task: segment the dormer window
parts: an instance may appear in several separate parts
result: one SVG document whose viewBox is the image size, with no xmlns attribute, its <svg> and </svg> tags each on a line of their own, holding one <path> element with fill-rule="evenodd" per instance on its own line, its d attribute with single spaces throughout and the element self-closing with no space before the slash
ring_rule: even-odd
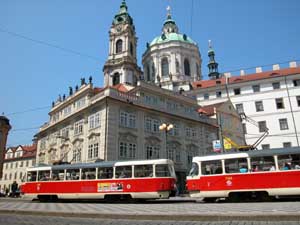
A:
<svg viewBox="0 0 300 225">
<path fill-rule="evenodd" d="M 236 88 L 235 90 L 234 88 L 234 95 L 240 95 L 241 93 L 241 92 L 240 88 Z"/>
</svg>

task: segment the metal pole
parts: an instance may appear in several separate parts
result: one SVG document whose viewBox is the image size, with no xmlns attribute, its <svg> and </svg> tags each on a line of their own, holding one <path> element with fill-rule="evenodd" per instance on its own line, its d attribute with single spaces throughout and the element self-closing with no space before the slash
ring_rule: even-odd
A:
<svg viewBox="0 0 300 225">
<path fill-rule="evenodd" d="M 289 90 L 288 88 L 286 76 L 285 77 L 285 83 L 288 97 L 290 108 L 291 113 L 294 127 L 296 138 L 297 144 L 299 148 L 299 141 L 298 137 L 297 130 L 295 122 L 294 114 L 290 98 Z"/>
</svg>

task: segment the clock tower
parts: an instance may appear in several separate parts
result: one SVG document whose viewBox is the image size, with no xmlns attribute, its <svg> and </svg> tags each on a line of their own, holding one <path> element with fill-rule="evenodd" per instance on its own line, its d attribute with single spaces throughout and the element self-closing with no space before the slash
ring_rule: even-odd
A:
<svg viewBox="0 0 300 225">
<path fill-rule="evenodd" d="M 121 4 L 119 12 L 115 16 L 113 20 L 112 25 L 109 32 L 109 55 L 107 60 L 103 68 L 105 86 L 112 86 L 116 85 L 120 83 L 132 85 L 136 85 L 137 81 L 139 80 L 142 73 L 141 69 L 138 67 L 137 62 L 136 50 L 137 46 L 137 39 L 135 31 L 135 27 L 132 19 L 127 10 L 127 6 L 125 0 L 123 0 Z"/>
</svg>

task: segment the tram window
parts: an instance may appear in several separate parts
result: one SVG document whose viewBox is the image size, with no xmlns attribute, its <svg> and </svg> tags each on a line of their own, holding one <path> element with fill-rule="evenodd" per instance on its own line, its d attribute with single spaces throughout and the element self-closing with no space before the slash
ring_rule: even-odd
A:
<svg viewBox="0 0 300 225">
<path fill-rule="evenodd" d="M 36 181 L 37 173 L 37 171 L 28 171 L 27 174 L 27 180 L 28 182 L 32 182 Z"/>
<path fill-rule="evenodd" d="M 300 169 L 300 154 L 291 154 L 287 155 L 279 155 L 278 158 L 278 165 L 280 170 L 291 170 Z"/>
<path fill-rule="evenodd" d="M 170 167 L 166 164 L 159 164 L 155 166 L 156 172 L 155 171 L 156 177 L 169 177 L 171 176 L 169 168 Z"/>
<path fill-rule="evenodd" d="M 52 171 L 52 175 L 51 179 L 55 181 L 56 180 L 64 180 L 64 170 L 54 170 Z"/>
<path fill-rule="evenodd" d="M 98 179 L 111 179 L 113 176 L 113 168 L 111 167 L 101 167 L 99 168 L 98 169 Z"/>
<path fill-rule="evenodd" d="M 262 157 L 255 157 L 251 158 L 251 170 L 252 172 L 263 171 L 268 171 L 273 170 L 275 164 L 273 156 L 266 156 Z"/>
<path fill-rule="evenodd" d="M 96 179 L 96 168 L 83 168 L 81 174 L 81 179 L 83 180 L 88 179 L 86 180 Z"/>
<path fill-rule="evenodd" d="M 66 180 L 79 180 L 80 175 L 79 177 L 80 172 L 79 174 L 79 169 L 67 169 L 66 172 Z"/>
<path fill-rule="evenodd" d="M 50 170 L 46 170 L 48 171 L 39 171 L 38 174 L 38 181 L 46 181 L 50 180 Z"/>
<path fill-rule="evenodd" d="M 192 165 L 192 167 L 189 173 L 189 176 L 197 176 L 199 173 L 199 167 L 197 163 L 193 162 Z"/>
<path fill-rule="evenodd" d="M 248 172 L 248 168 L 247 159 L 245 158 L 237 158 L 233 159 L 226 159 L 225 162 L 225 169 L 226 173 L 244 173 Z"/>
<path fill-rule="evenodd" d="M 210 161 L 202 161 L 201 164 L 201 169 L 202 175 L 209 175 L 218 174 L 222 174 L 223 170 L 222 169 L 222 165 L 221 160 L 214 160 Z"/>
<path fill-rule="evenodd" d="M 130 166 L 118 166 L 120 167 L 116 167 L 115 173 L 115 177 L 118 178 L 131 178 L 132 176 L 132 167 Z"/>
<path fill-rule="evenodd" d="M 153 165 L 135 165 L 134 168 L 134 176 L 137 177 L 152 177 L 153 175 Z"/>
</svg>

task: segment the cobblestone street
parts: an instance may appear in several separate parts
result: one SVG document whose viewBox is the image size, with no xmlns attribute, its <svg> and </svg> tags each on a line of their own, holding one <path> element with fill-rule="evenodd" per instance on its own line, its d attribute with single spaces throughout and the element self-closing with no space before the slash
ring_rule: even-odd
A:
<svg viewBox="0 0 300 225">
<path fill-rule="evenodd" d="M 246 225 L 299 225 L 300 222 L 288 221 L 273 221 L 269 222 L 265 221 L 202 221 L 176 221 L 138 220 L 127 220 L 113 219 L 79 218 L 64 217 L 44 216 L 32 216 L 22 215 L 4 214 L 0 214 L 0 224 L 15 225 L 33 225 L 37 224 L 50 225 L 70 225 L 68 224 L 77 225 L 84 225 L 82 224 L 91 225 L 99 224 L 104 225 L 199 225 Z"/>
<path fill-rule="evenodd" d="M 220 203 L 210 204 L 199 202 L 192 202 L 188 199 L 178 200 L 180 199 L 173 199 L 165 201 L 156 201 L 136 204 L 118 203 L 113 204 L 102 202 L 67 202 L 45 203 L 26 201 L 19 199 L 0 199 L 0 224 L 96 224 L 94 223 L 103 224 L 246 224 L 300 224 L 300 202 L 296 201 L 266 202 L 238 203 Z"/>
</svg>

